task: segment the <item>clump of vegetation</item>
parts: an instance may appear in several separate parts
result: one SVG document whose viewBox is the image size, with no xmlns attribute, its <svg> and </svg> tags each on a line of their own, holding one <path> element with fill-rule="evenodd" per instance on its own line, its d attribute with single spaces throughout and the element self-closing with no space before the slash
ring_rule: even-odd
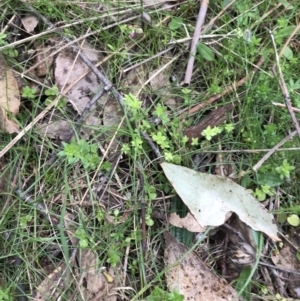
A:
<svg viewBox="0 0 300 301">
<path fill-rule="evenodd" d="M 168 216 L 171 211 L 185 217 L 187 208 L 175 198 L 176 193 L 164 175 L 159 164 L 162 160 L 199 171 L 229 177 L 246 188 L 263 204 L 268 203 L 282 231 L 289 234 L 300 226 L 298 193 L 299 161 L 297 154 L 299 147 L 299 136 L 292 136 L 257 167 L 252 169 L 264 156 L 295 129 L 289 110 L 273 103 L 285 104 L 289 97 L 282 97 L 282 85 L 278 84 L 279 72 L 282 72 L 294 112 L 300 109 L 300 81 L 297 74 L 299 63 L 299 44 L 295 35 L 299 5 L 296 1 L 236 1 L 226 9 L 227 1 L 210 1 L 205 23 L 218 16 L 214 23 L 203 29 L 196 53 L 192 80 L 189 86 L 183 85 L 189 53 L 185 43 L 190 41 L 195 29 L 195 12 L 199 10 L 200 3 L 189 1 L 178 3 L 174 10 L 163 7 L 143 7 L 143 26 L 140 22 L 141 7 L 128 3 L 79 3 L 39 1 L 28 4 L 44 17 L 59 27 L 59 32 L 44 33 L 51 27 L 39 19 L 36 27 L 28 32 L 23 16 L 30 11 L 26 4 L 7 0 L 1 3 L 0 54 L 11 69 L 22 78 L 19 89 L 20 104 L 17 116 L 0 102 L 8 118 L 0 123 L 14 121 L 24 133 L 11 146 L 15 133 L 2 133 L 2 148 L 11 145 L 0 158 L 0 190 L 1 196 L 0 217 L 0 300 L 14 300 L 20 295 L 30 297 L 43 280 L 60 268 L 64 271 L 62 282 L 70 279 L 69 289 L 61 289 L 60 300 L 69 300 L 84 281 L 78 277 L 87 271 L 79 265 L 89 252 L 94 254 L 93 269 L 99 271 L 107 267 L 106 282 L 127 289 L 118 293 L 125 300 L 184 300 L 184 296 L 176 290 L 170 291 L 164 279 L 163 249 L 164 244 L 160 234 L 169 227 Z M 74 101 L 75 93 L 63 92 L 55 76 L 57 51 L 63 46 L 60 36 L 61 32 L 73 41 L 81 37 L 86 39 L 99 56 L 99 68 L 112 83 L 112 89 L 106 82 L 103 94 L 98 101 L 81 108 Z M 186 230 L 173 227 L 173 234 L 190 247 L 194 235 Z M 81 88 L 81 99 L 92 99 L 99 91 Z M 237 288 L 241 288 L 248 277 L 255 284 L 250 270 L 239 277 Z M 116 91 L 122 96 L 122 101 L 112 109 L 107 106 L 115 101 Z M 220 270 L 220 259 L 212 255 L 211 266 Z M 253 285 L 244 297 L 249 299 L 250 291 L 257 293 L 259 285 Z M 47 72 L 41 76 L 37 67 L 43 64 Z M 20 22 L 9 27 L 15 13 Z M 69 128 L 61 128 L 60 120 L 70 124 Z M 280 201 L 280 207 L 271 206 L 275 198 Z M 62 139 L 67 132 L 72 136 L 67 142 Z M 89 298 L 78 291 L 78 300 Z M 69 50 L 75 62 L 79 58 Z M 3 86 L 3 95 L 11 87 Z M 81 52 L 89 47 L 83 42 Z M 12 265 L 16 261 L 21 261 L 21 265 Z M 275 66 L 276 76 L 270 71 Z M 40 48 L 43 54 L 40 60 Z"/>
</svg>

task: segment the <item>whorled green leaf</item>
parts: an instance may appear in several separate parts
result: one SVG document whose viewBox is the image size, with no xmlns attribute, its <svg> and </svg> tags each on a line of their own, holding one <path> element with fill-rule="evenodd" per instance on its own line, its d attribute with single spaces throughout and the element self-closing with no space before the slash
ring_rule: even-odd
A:
<svg viewBox="0 0 300 301">
<path fill-rule="evenodd" d="M 201 226 L 217 226 L 221 225 L 225 222 L 228 215 L 232 212 L 236 213 L 240 219 L 254 230 L 263 232 L 276 242 L 280 240 L 277 236 L 277 227 L 272 214 L 268 213 L 252 195 L 249 191 L 232 181 L 224 177 L 197 172 L 191 169 L 165 162 L 161 164 L 165 174 L 178 194 L 194 216 Z"/>
</svg>

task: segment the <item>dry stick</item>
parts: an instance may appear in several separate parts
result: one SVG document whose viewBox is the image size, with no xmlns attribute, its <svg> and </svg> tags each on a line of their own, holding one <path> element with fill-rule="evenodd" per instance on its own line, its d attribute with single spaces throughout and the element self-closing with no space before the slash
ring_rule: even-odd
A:
<svg viewBox="0 0 300 301">
<path fill-rule="evenodd" d="M 12 24 L 16 17 L 16 14 L 14 14 L 6 25 L 0 33 L 1 34 L 2 34 L 9 28 L 10 24 Z"/>
<path fill-rule="evenodd" d="M 175 56 L 158 70 L 147 79 L 149 80 L 147 80 L 143 83 L 141 87 L 135 96 L 138 97 L 139 95 L 147 84 L 151 82 L 151 80 L 155 78 L 157 76 L 170 65 L 176 60 L 180 57 L 180 55 L 176 55 L 178 56 Z"/>
<path fill-rule="evenodd" d="M 281 107 L 287 109 L 286 106 L 287 105 L 281 104 L 283 103 L 272 102 L 273 105 L 279 107 Z M 292 110 L 297 113 L 300 113 L 300 109 L 299 108 L 291 107 Z"/>
<path fill-rule="evenodd" d="M 287 136 L 276 145 L 266 154 L 253 166 L 253 170 L 256 171 L 257 171 L 264 162 L 276 151 L 286 142 L 292 139 L 297 133 L 297 131 L 294 131 Z"/>
<path fill-rule="evenodd" d="M 196 51 L 196 46 L 199 40 L 202 27 L 203 24 L 205 19 L 206 14 L 209 1 L 210 0 L 203 0 L 200 8 L 194 33 L 191 45 L 190 53 L 190 57 L 188 63 L 185 76 L 184 83 L 189 84 L 191 80 L 192 76 L 193 69 Z"/>
<path fill-rule="evenodd" d="M 185 118 L 187 115 L 195 113 L 199 111 L 206 106 L 213 103 L 219 99 L 223 96 L 230 92 L 234 90 L 238 87 L 243 85 L 246 81 L 250 75 L 252 75 L 260 68 L 264 61 L 264 59 L 262 56 L 257 63 L 256 66 L 256 68 L 249 73 L 250 74 L 246 76 L 236 83 L 232 84 L 232 85 L 225 89 L 220 93 L 213 96 L 208 100 L 206 102 L 202 103 L 199 104 L 190 109 L 188 112 L 181 115 L 178 117 L 181 119 Z"/>
<path fill-rule="evenodd" d="M 191 45 L 190 56 L 187 67 L 185 76 L 184 83 L 189 84 L 191 80 L 193 69 L 196 51 L 196 46 L 199 40 L 201 32 L 201 28 L 204 22 L 205 17 L 209 1 L 210 0 L 203 0 L 199 12 L 195 29 L 194 34 Z M 203 32 L 207 31 L 218 18 L 237 0 L 233 0 L 225 6 L 219 14 L 210 21 L 203 31 Z"/>
<path fill-rule="evenodd" d="M 142 248 L 144 257 L 146 256 L 147 246 L 147 238 L 146 219 L 146 205 L 145 198 L 144 175 L 142 171 L 145 169 L 143 167 L 139 160 L 137 162 L 137 169 L 139 176 L 139 189 L 140 193 L 139 197 L 141 198 L 140 203 L 141 201 L 141 220 L 142 240 Z"/>
<path fill-rule="evenodd" d="M 294 270 L 283 268 L 278 267 L 274 265 L 268 263 L 264 260 L 262 261 L 260 261 L 259 264 L 263 265 L 267 267 L 268 267 L 281 271 L 289 273 L 294 273 L 292 274 L 300 275 L 300 272 L 296 270 Z"/>
<path fill-rule="evenodd" d="M 125 73 L 144 64 L 149 61 L 153 60 L 154 58 L 159 57 L 166 53 L 170 51 L 175 47 L 173 46 L 170 47 L 154 55 L 149 58 L 146 59 L 131 66 L 123 70 L 122 69 L 122 73 Z"/>
<path fill-rule="evenodd" d="M 284 79 L 279 60 L 279 58 L 275 41 L 273 33 L 270 30 L 270 34 L 275 52 L 276 63 L 279 75 L 279 84 L 288 110 L 290 114 L 295 128 L 300 138 L 300 127 L 295 115 L 294 111 L 293 111 L 291 103 L 291 99 L 286 85 Z M 275 77 L 277 77 L 277 75 L 275 69 L 275 63 L 272 69 L 272 71 Z"/>
<path fill-rule="evenodd" d="M 214 18 L 210 20 L 210 21 L 205 27 L 203 31 L 203 33 L 209 30 L 214 23 L 215 23 L 217 19 L 219 19 L 222 15 L 230 6 L 236 2 L 236 0 L 233 0 L 227 4 Z M 219 31 L 219 26 L 218 29 Z M 237 16 L 236 18 L 238 18 Z M 232 19 L 231 21 L 233 21 Z"/>
<path fill-rule="evenodd" d="M 294 30 L 286 41 L 280 52 L 279 57 L 279 59 L 282 55 L 285 49 L 290 42 L 291 40 L 296 34 L 300 29 L 300 24 L 298 24 Z"/>
</svg>

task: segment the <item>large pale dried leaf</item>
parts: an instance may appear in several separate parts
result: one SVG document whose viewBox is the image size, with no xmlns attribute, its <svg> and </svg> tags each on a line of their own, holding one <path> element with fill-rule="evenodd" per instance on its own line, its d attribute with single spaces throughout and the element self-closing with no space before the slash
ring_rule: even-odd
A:
<svg viewBox="0 0 300 301">
<path fill-rule="evenodd" d="M 186 217 L 182 218 L 178 217 L 180 216 L 175 213 L 172 213 L 169 218 L 169 223 L 174 226 L 181 228 L 184 228 L 190 231 L 191 232 L 205 232 L 206 228 L 207 227 L 202 227 L 197 221 L 192 214 L 188 213 Z"/>
<path fill-rule="evenodd" d="M 180 262 L 166 272 L 166 277 L 167 285 L 170 291 L 177 289 L 180 294 L 184 295 L 184 300 L 195 301 L 203 300 L 208 301 L 238 301 L 243 300 L 237 296 L 237 295 L 233 288 L 229 286 L 225 280 L 219 277 L 209 269 L 206 266 L 196 254 L 192 252 L 186 256 L 183 255 L 188 251 L 187 247 L 177 241 L 169 232 L 164 232 L 165 242 L 165 250 L 164 255 L 165 263 L 168 267 L 179 261 Z"/>
<path fill-rule="evenodd" d="M 197 172 L 191 169 L 184 167 L 164 162 L 161 165 L 167 177 L 183 201 L 197 220 L 201 226 L 218 226 L 224 223 L 229 213 L 233 212 L 237 214 L 240 219 L 253 229 L 258 231 L 262 231 L 275 241 L 281 240 L 277 236 L 277 227 L 272 214 L 268 213 L 252 195 L 250 192 L 234 182 L 224 177 Z"/>
<path fill-rule="evenodd" d="M 104 87 L 104 86 L 96 76 L 95 74 L 91 72 L 85 63 L 79 58 L 76 59 L 76 54 L 69 49 L 60 52 L 55 61 L 55 83 L 58 87 L 60 91 L 64 91 L 63 90 L 76 82 L 76 83 L 66 95 L 68 99 L 76 110 L 81 114 L 85 108 L 87 104 L 91 99 L 94 95 L 96 91 L 97 92 Z M 82 52 L 91 62 L 95 64 L 98 60 L 98 55 L 96 51 L 86 42 L 82 48 Z M 107 96 L 106 95 L 100 99 L 98 103 L 104 103 Z M 80 78 L 88 72 L 90 72 L 81 79 L 82 80 L 76 81 Z M 75 65 L 74 62 L 75 58 L 76 60 Z M 91 111 L 94 109 L 92 107 Z"/>
<path fill-rule="evenodd" d="M 39 21 L 38 22 L 38 18 L 33 15 L 28 15 L 24 17 L 22 17 L 21 21 L 26 31 L 29 33 L 33 32 Z"/>
<path fill-rule="evenodd" d="M 9 112 L 14 115 L 18 114 L 20 103 L 20 98 L 18 86 L 13 74 L 12 70 L 7 66 L 4 59 L 0 53 L 0 130 L 4 131 L 8 133 L 12 133 L 19 132 L 19 128 L 17 124 L 12 120 L 8 119 L 7 112 Z"/>
</svg>

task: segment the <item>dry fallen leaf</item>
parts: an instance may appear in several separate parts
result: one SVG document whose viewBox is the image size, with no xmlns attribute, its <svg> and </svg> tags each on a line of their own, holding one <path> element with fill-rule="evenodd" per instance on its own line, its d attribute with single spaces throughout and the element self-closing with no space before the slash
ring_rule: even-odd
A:
<svg viewBox="0 0 300 301">
<path fill-rule="evenodd" d="M 65 271 L 66 267 L 65 263 L 63 263 L 59 266 L 43 280 L 37 288 L 36 287 L 35 295 L 32 300 L 35 301 L 57 300 L 62 292 L 64 287 L 63 272 Z"/>
<path fill-rule="evenodd" d="M 191 232 L 205 232 L 205 231 L 207 227 L 202 227 L 197 221 L 192 214 L 188 213 L 184 218 L 180 218 L 180 216 L 176 213 L 172 213 L 169 218 L 169 223 L 172 225 L 180 228 L 184 228 L 190 231 Z"/>
<path fill-rule="evenodd" d="M 188 248 L 176 240 L 169 232 L 164 232 L 165 242 L 165 254 L 164 252 L 165 264 L 168 266 L 172 265 L 180 259 L 180 262 L 166 272 L 166 279 L 168 288 L 171 292 L 176 288 L 180 294 L 184 295 L 184 300 L 195 301 L 203 300 L 208 301 L 241 301 L 242 299 L 238 297 L 234 289 L 228 285 L 226 281 L 211 271 L 201 260 L 196 254 L 192 252 L 186 256 L 183 255 L 188 251 Z"/>
<path fill-rule="evenodd" d="M 16 115 L 18 113 L 20 104 L 20 98 L 18 86 L 17 82 L 14 77 L 12 70 L 7 66 L 4 59 L 0 53 L 0 130 L 4 131 L 10 134 L 19 132 L 19 128 L 17 124 L 12 120 L 8 119 L 7 112 L 9 112 L 13 115 Z"/>
<path fill-rule="evenodd" d="M 64 120 L 59 120 L 61 121 L 55 121 L 48 124 L 43 123 L 41 124 L 37 124 L 36 126 L 42 134 L 50 138 L 58 138 L 62 140 L 63 141 L 67 141 L 70 136 L 71 130 L 72 132 L 72 127 L 70 123 L 68 121 Z"/>
<path fill-rule="evenodd" d="M 194 216 L 201 226 L 220 226 L 227 220 L 229 215 L 233 212 L 237 214 L 241 221 L 242 221 L 255 230 L 263 232 L 275 241 L 281 241 L 277 236 L 277 227 L 272 214 L 267 212 L 261 205 L 252 195 L 249 191 L 227 178 L 223 177 L 199 172 L 185 167 L 164 162 L 161 165 L 167 177 L 178 194 Z"/>
<path fill-rule="evenodd" d="M 91 301 L 98 301 L 102 300 L 109 301 L 113 301 L 117 300 L 117 296 L 115 295 L 108 296 L 109 291 L 111 291 L 115 285 L 114 281 L 111 280 L 115 278 L 114 277 L 113 270 L 111 269 L 104 275 L 100 269 L 97 265 L 97 257 L 92 251 L 88 250 L 82 250 L 81 254 L 80 263 L 80 268 L 83 272 L 80 279 L 79 284 L 84 284 L 82 288 L 85 298 L 84 300 Z M 107 281 L 108 278 L 111 281 Z"/>
<path fill-rule="evenodd" d="M 298 234 L 296 234 L 300 231 L 293 231 L 294 229 L 293 227 L 289 234 L 289 240 L 292 244 L 287 244 L 283 246 L 280 250 L 278 254 L 272 253 L 271 255 L 271 259 L 276 267 L 278 267 L 284 270 L 291 270 L 295 271 L 299 273 L 300 271 L 300 262 L 297 257 L 297 253 L 296 249 L 299 250 L 300 242 Z M 279 274 L 288 290 L 291 295 L 299 301 L 300 295 L 300 275 L 298 274 L 291 273 L 280 271 L 279 270 Z M 298 227 L 294 228 L 297 229 Z"/>
<path fill-rule="evenodd" d="M 58 87 L 61 92 L 70 85 L 77 83 L 65 94 L 73 106 L 76 111 L 80 114 L 82 113 L 88 103 L 94 95 L 94 93 L 98 92 L 104 86 L 96 76 L 80 58 L 76 58 L 76 54 L 69 49 L 60 52 L 55 61 L 55 83 Z M 98 54 L 86 41 L 81 50 L 84 55 L 93 63 L 97 63 L 98 59 Z M 104 103 L 107 96 L 103 97 L 99 100 L 99 103 Z M 85 75 L 81 80 L 80 78 L 84 75 Z M 75 58 L 76 62 L 74 63 Z"/>
<path fill-rule="evenodd" d="M 158 68 L 157 68 L 150 72 L 149 77 L 150 78 L 151 78 L 150 82 L 151 88 L 155 91 L 159 90 L 159 89 L 168 87 L 170 84 L 169 77 L 170 79 L 171 73 L 172 65 L 168 65 L 166 68 L 162 69 L 163 66 L 169 63 L 169 59 L 168 55 L 163 55 L 161 58 L 161 62 Z M 156 76 L 153 75 L 157 74 L 156 75 Z"/>
<path fill-rule="evenodd" d="M 56 46 L 50 45 L 45 46 L 45 44 L 40 42 L 37 42 L 35 46 L 36 50 L 35 62 L 36 66 L 35 70 L 35 74 L 40 77 L 43 77 L 50 73 L 52 75 L 53 73 L 52 68 L 53 60 L 54 60 L 52 55 L 50 54 L 56 50 Z M 52 39 L 51 41 L 50 39 L 51 43 L 53 43 Z"/>
</svg>

